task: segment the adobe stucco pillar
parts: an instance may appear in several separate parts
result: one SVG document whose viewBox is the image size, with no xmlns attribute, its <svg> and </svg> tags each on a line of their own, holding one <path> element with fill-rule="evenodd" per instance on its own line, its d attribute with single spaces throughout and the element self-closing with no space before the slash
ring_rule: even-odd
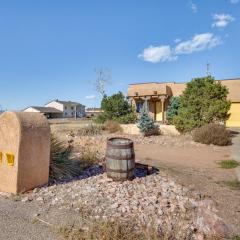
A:
<svg viewBox="0 0 240 240">
<path fill-rule="evenodd" d="M 39 113 L 33 113 L 23 112 L 19 113 L 11 112 L 6 112 L 0 116 L 0 191 L 15 193 L 23 192 L 44 184 L 48 182 L 49 174 L 50 150 L 50 128 L 47 119 Z"/>
<path fill-rule="evenodd" d="M 161 103 L 162 115 L 162 122 L 165 123 L 165 97 L 164 97 L 159 98 L 161 99 Z"/>
</svg>

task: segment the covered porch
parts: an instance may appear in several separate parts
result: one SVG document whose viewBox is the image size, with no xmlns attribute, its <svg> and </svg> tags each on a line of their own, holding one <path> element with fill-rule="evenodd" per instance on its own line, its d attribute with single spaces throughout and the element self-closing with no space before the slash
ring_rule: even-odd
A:
<svg viewBox="0 0 240 240">
<path fill-rule="evenodd" d="M 169 99 L 167 95 L 160 95 L 158 96 L 147 96 L 135 97 L 131 97 L 129 98 L 132 106 L 135 108 L 137 113 L 140 113 L 141 110 L 144 105 L 144 103 L 148 110 L 150 116 L 157 122 L 166 123 L 166 115 L 167 107 L 169 103 Z"/>
</svg>

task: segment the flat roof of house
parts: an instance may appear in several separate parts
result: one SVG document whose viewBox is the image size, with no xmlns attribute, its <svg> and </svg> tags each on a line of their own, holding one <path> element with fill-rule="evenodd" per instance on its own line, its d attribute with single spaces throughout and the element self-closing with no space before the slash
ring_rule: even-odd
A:
<svg viewBox="0 0 240 240">
<path fill-rule="evenodd" d="M 136 83 L 132 83 L 128 85 L 133 85 L 148 84 L 185 84 L 188 82 L 179 82 L 171 81 L 173 82 L 168 81 L 170 82 L 148 82 Z M 224 81 L 235 80 L 239 80 L 240 82 L 240 76 L 239 78 L 235 78 L 221 79 L 220 80 L 216 79 L 214 80 L 217 81 Z"/>
</svg>

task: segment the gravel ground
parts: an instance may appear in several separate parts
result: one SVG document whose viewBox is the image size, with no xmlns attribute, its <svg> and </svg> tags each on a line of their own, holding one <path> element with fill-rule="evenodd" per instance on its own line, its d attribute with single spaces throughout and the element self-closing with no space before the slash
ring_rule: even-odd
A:
<svg viewBox="0 0 240 240">
<path fill-rule="evenodd" d="M 89 222 L 99 219 L 107 219 L 110 221 L 116 218 L 123 221 L 133 217 L 138 222 L 139 226 L 151 227 L 154 225 L 158 230 L 159 234 L 167 233 L 177 231 L 178 239 L 203 239 L 205 235 L 214 234 L 223 236 L 227 236 L 230 230 L 216 214 L 216 210 L 213 202 L 209 200 L 203 199 L 197 195 L 189 195 L 189 189 L 176 184 L 173 180 L 162 174 L 156 173 L 144 177 L 140 172 L 141 177 L 136 177 L 133 181 L 115 182 L 108 178 L 105 173 L 99 174 L 99 167 L 95 166 L 98 175 L 79 180 L 77 180 L 63 184 L 58 184 L 47 187 L 36 189 L 31 193 L 24 195 L 22 199 L 23 202 L 37 202 L 40 207 L 41 215 L 43 215 L 51 209 L 67 210 L 76 212 L 87 217 Z"/>
</svg>

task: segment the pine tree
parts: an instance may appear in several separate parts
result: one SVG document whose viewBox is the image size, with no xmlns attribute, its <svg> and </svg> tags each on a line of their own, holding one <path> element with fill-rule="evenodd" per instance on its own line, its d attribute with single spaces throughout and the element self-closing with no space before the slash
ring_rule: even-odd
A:
<svg viewBox="0 0 240 240">
<path fill-rule="evenodd" d="M 144 136 L 153 135 L 151 134 L 156 134 L 158 131 L 158 126 L 156 125 L 155 124 L 152 118 L 149 116 L 146 105 L 144 104 L 143 108 L 141 109 L 140 116 L 138 121 L 138 125 L 137 125 L 140 130 L 140 131 Z"/>
<path fill-rule="evenodd" d="M 169 107 L 168 105 L 167 112 L 167 117 L 168 123 L 173 124 L 173 119 L 177 114 L 178 116 L 178 110 L 180 106 L 180 98 L 178 97 L 171 97 Z"/>
</svg>

